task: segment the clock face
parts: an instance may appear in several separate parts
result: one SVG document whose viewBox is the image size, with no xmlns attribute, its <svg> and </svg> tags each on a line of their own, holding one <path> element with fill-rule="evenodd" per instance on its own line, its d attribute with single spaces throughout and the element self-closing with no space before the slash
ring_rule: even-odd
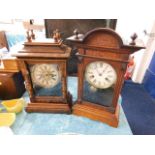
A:
<svg viewBox="0 0 155 155">
<path fill-rule="evenodd" d="M 117 75 L 115 69 L 109 64 L 103 61 L 96 61 L 94 62 L 93 62 L 87 65 L 85 75 L 86 81 L 88 81 L 88 83 L 92 86 L 96 88 L 103 89 L 105 89 L 110 87 L 114 84 L 115 84 L 117 77 Z"/>
<path fill-rule="evenodd" d="M 36 64 L 31 67 L 31 73 L 32 81 L 35 85 L 45 88 L 51 88 L 55 86 L 59 83 L 61 74 L 60 73 L 58 65 L 54 64 Z"/>
</svg>

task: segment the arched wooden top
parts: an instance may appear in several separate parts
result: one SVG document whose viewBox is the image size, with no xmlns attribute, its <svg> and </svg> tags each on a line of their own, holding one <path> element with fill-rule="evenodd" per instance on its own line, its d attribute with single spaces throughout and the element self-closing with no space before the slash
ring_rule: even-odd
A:
<svg viewBox="0 0 155 155">
<path fill-rule="evenodd" d="M 106 50 L 110 49 L 110 51 L 115 51 L 115 52 L 119 50 L 120 51 L 124 53 L 130 53 L 130 54 L 141 49 L 144 49 L 145 47 L 134 45 L 127 45 L 123 44 L 122 37 L 121 39 L 120 35 L 113 30 L 108 28 L 96 28 L 88 32 L 84 35 L 79 33 L 72 36 L 66 39 L 72 44 L 79 48 L 91 49 L 100 50 Z"/>
<path fill-rule="evenodd" d="M 100 47 L 118 48 L 121 48 L 119 47 L 123 46 L 123 42 L 121 37 L 113 30 L 108 28 L 96 28 L 86 33 L 83 38 L 82 41 L 85 44 L 94 46 L 93 45 Z"/>
</svg>

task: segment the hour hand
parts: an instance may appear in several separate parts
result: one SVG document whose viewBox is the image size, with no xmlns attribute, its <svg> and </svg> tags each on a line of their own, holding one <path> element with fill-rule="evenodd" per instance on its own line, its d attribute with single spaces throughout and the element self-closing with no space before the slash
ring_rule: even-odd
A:
<svg viewBox="0 0 155 155">
<path fill-rule="evenodd" d="M 53 74 L 49 73 L 50 74 L 44 74 L 47 76 L 55 77 L 57 75 Z"/>
<path fill-rule="evenodd" d="M 51 77 L 55 77 L 56 75 L 55 74 L 51 74 Z"/>
<path fill-rule="evenodd" d="M 103 69 L 102 73 L 104 73 L 106 70 L 108 66 L 107 66 Z"/>
<path fill-rule="evenodd" d="M 57 79 L 55 77 L 57 76 L 54 74 L 50 74 L 52 79 L 55 80 Z"/>
</svg>

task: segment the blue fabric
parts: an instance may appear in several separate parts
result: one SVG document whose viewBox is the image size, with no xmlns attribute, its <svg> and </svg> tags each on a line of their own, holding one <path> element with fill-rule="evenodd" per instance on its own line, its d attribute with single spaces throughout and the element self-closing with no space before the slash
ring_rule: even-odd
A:
<svg viewBox="0 0 155 155">
<path fill-rule="evenodd" d="M 155 52 L 152 58 L 151 62 L 148 69 L 146 71 L 143 82 L 144 84 L 144 86 L 148 93 L 155 99 Z"/>
<path fill-rule="evenodd" d="M 151 62 L 149 66 L 149 68 L 155 75 L 155 51 L 154 54 L 152 58 Z"/>
<path fill-rule="evenodd" d="M 63 84 L 59 83 L 57 85 L 52 88 L 45 88 L 38 86 L 34 87 L 34 91 L 36 96 L 62 96 L 62 85 Z"/>
<path fill-rule="evenodd" d="M 129 126 L 123 111 L 121 107 L 120 109 L 120 120 L 118 128 L 114 128 L 109 126 L 106 124 L 96 121 L 91 120 L 87 118 L 73 115 L 61 114 L 55 114 L 49 113 L 51 114 L 39 113 L 27 113 L 24 111 L 21 113 L 17 115 L 17 119 L 12 127 L 12 129 L 15 134 L 42 135 L 64 134 L 69 134 L 100 135 L 131 135 L 132 133 Z M 73 97 L 74 102 L 77 98 L 77 78 L 73 77 L 69 77 L 68 80 L 68 88 L 71 93 Z M 24 97 L 28 102 L 29 100 L 27 92 L 26 94 L 25 92 Z M 119 98 L 119 103 L 121 103 L 121 98 Z"/>
<path fill-rule="evenodd" d="M 144 87 L 149 94 L 155 99 L 155 73 L 152 72 L 148 69 L 145 74 L 143 82 L 144 83 Z"/>
<path fill-rule="evenodd" d="M 106 106 L 109 107 L 107 106 L 112 106 L 113 92 L 114 92 L 113 88 L 103 89 L 99 89 L 95 91 L 91 91 L 90 88 L 90 84 L 86 81 L 84 81 L 84 86 L 83 99 L 86 101 L 93 102 L 97 104 Z"/>
<path fill-rule="evenodd" d="M 10 48 L 17 44 L 21 42 L 24 42 L 26 39 L 26 35 L 24 34 L 15 34 L 8 32 L 6 32 L 6 36 L 8 44 Z"/>
<path fill-rule="evenodd" d="M 123 100 L 122 106 L 125 113 L 133 134 L 138 135 L 150 135 L 155 134 L 155 101 L 147 92 L 142 84 L 136 84 L 131 81 L 126 81 L 123 87 L 122 92 L 122 102 Z"/>
</svg>

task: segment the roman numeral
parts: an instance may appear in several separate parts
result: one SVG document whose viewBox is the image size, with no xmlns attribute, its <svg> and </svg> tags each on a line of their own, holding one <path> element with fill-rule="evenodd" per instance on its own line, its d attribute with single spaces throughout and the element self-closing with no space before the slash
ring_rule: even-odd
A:
<svg viewBox="0 0 155 155">
<path fill-rule="evenodd" d="M 106 81 L 111 82 L 111 80 L 107 78 L 105 78 Z"/>
<path fill-rule="evenodd" d="M 102 61 L 101 63 L 100 61 L 100 67 L 104 66 L 103 65 Z"/>
</svg>

